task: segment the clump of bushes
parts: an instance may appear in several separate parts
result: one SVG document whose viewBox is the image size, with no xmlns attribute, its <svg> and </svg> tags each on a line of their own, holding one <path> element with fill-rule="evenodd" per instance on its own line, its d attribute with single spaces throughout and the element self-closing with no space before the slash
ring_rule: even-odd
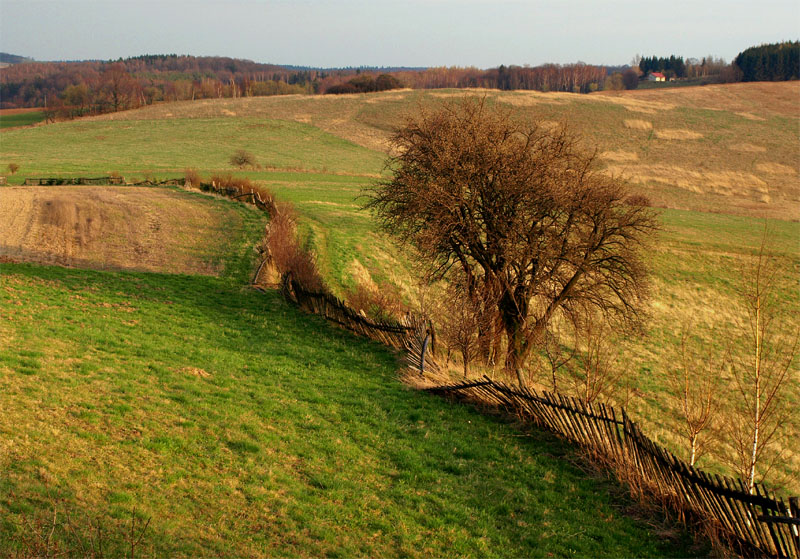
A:
<svg viewBox="0 0 800 559">
<path fill-rule="evenodd" d="M 254 155 L 242 149 L 239 149 L 230 156 L 229 161 L 231 165 L 239 168 L 252 167 L 256 167 L 257 165 L 256 159 Z"/>
<path fill-rule="evenodd" d="M 403 87 L 402 83 L 396 78 L 388 74 L 382 74 L 375 78 L 369 75 L 364 75 L 358 76 L 342 84 L 333 86 L 328 88 L 325 93 L 331 94 L 365 93 L 382 91 L 401 88 Z"/>
<path fill-rule="evenodd" d="M 201 188 L 202 182 L 202 177 L 196 169 L 190 168 L 185 170 L 185 185 L 189 187 L 196 188 Z"/>
<path fill-rule="evenodd" d="M 398 320 L 409 310 L 402 300 L 402 296 L 398 288 L 392 284 L 383 282 L 375 287 L 359 283 L 345 294 L 345 301 L 348 306 L 355 310 L 363 312 L 366 316 L 377 321 L 385 322 Z"/>
<path fill-rule="evenodd" d="M 287 203 L 277 203 L 266 232 L 265 243 L 268 248 L 272 264 L 280 275 L 290 272 L 294 280 L 310 291 L 323 291 L 324 285 L 312 252 L 308 244 L 302 246 L 298 238 L 296 225 L 297 217 L 293 207 Z"/>
</svg>

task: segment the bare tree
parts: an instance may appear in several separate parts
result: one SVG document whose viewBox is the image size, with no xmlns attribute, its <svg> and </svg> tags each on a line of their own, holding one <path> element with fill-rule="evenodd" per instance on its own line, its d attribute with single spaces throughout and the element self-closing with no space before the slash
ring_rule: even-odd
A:
<svg viewBox="0 0 800 559">
<path fill-rule="evenodd" d="M 611 326 L 597 313 L 588 312 L 583 314 L 576 314 L 573 319 L 576 358 L 571 367 L 573 390 L 577 398 L 586 404 L 590 404 L 601 398 L 607 400 L 611 399 L 616 391 L 619 381 L 626 373 L 626 367 L 618 357 L 616 343 Z"/>
<path fill-rule="evenodd" d="M 447 346 L 455 349 L 462 355 L 463 369 L 463 374 L 466 379 L 469 372 L 469 363 L 480 355 L 482 349 L 485 345 L 482 338 L 490 328 L 494 315 L 484 312 L 488 302 L 481 299 L 481 294 L 477 292 L 469 293 L 457 278 L 448 287 L 446 292 L 448 304 L 439 318 L 441 326 L 441 333 Z"/>
<path fill-rule="evenodd" d="M 681 336 L 679 358 L 676 366 L 667 367 L 675 401 L 676 412 L 682 425 L 682 433 L 688 444 L 689 464 L 694 466 L 696 461 L 704 454 L 707 448 L 707 441 L 700 436 L 710 428 L 719 408 L 718 400 L 715 395 L 718 386 L 719 378 L 723 376 L 727 363 L 726 359 L 715 359 L 705 350 L 702 355 L 690 349 L 691 325 L 687 324 L 683 329 Z"/>
<path fill-rule="evenodd" d="M 786 332 L 786 324 L 776 300 L 776 260 L 766 253 L 767 232 L 766 227 L 759 251 L 750 269 L 745 271 L 740 295 L 747 312 L 747 323 L 740 325 L 742 335 L 738 341 L 745 350 L 733 359 L 733 374 L 740 398 L 735 413 L 728 424 L 733 450 L 732 465 L 746 482 L 751 493 L 758 478 L 762 480 L 769 474 L 786 449 L 782 443 L 791 444 L 785 428 L 797 413 L 788 398 L 790 385 L 797 383 L 797 370 L 794 366 L 797 354 L 799 333 Z"/>
<path fill-rule="evenodd" d="M 595 153 L 581 148 L 577 137 L 566 128 L 517 124 L 507 110 L 488 106 L 485 99 L 468 98 L 407 120 L 392 138 L 396 156 L 388 160 L 392 176 L 368 189 L 368 207 L 375 211 L 384 228 L 415 246 L 429 264 L 429 278 L 442 278 L 453 268 L 458 270 L 470 295 L 484 288 L 498 295 L 495 304 L 506 338 L 505 369 L 525 385 L 521 371 L 533 347 L 540 344 L 552 318 L 559 313 L 570 315 L 580 309 L 590 308 L 634 322 L 640 318 L 646 275 L 639 250 L 657 226 L 655 214 L 645 206 L 625 203 L 628 192 L 624 181 L 599 171 Z"/>
<path fill-rule="evenodd" d="M 567 370 L 570 363 L 576 354 L 576 350 L 566 348 L 557 334 L 553 330 L 548 330 L 545 334 L 542 346 L 544 356 L 548 366 L 551 379 L 551 388 L 553 393 L 558 393 L 558 378 L 562 370 Z"/>
</svg>

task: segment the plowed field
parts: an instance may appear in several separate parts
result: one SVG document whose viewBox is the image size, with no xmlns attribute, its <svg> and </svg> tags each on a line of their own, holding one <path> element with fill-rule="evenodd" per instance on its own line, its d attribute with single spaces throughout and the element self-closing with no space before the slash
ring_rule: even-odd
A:
<svg viewBox="0 0 800 559">
<path fill-rule="evenodd" d="M 178 191 L 149 188 L 93 186 L 70 186 L 66 187 L 9 187 L 0 189 L 0 258 L 75 267 L 129 269 L 158 272 L 218 275 L 222 270 L 218 250 L 225 237 L 220 231 L 230 229 L 231 220 L 238 220 L 238 214 L 232 209 L 226 210 L 214 201 Z"/>
</svg>

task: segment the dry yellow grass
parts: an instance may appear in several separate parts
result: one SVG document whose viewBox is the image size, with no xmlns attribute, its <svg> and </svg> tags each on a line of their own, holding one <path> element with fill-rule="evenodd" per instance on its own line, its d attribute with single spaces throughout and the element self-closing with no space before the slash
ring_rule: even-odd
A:
<svg viewBox="0 0 800 559">
<path fill-rule="evenodd" d="M 655 136 L 660 139 L 673 140 L 695 140 L 703 137 L 703 134 L 689 130 L 683 129 L 663 129 L 655 131 Z"/>
<path fill-rule="evenodd" d="M 638 119 L 626 119 L 623 121 L 625 128 L 636 130 L 652 130 L 653 126 L 652 122 Z"/>
<path fill-rule="evenodd" d="M 639 160 L 638 154 L 634 152 L 624 151 L 606 151 L 601 153 L 600 154 L 600 158 L 607 161 L 620 162 L 631 162 Z"/>
<path fill-rule="evenodd" d="M 764 145 L 755 145 L 751 143 L 745 142 L 729 145 L 730 150 L 739 152 L 744 153 L 764 153 L 768 150 Z"/>
<path fill-rule="evenodd" d="M 757 163 L 755 166 L 756 170 L 767 174 L 788 175 L 795 176 L 799 173 L 797 168 L 782 164 L 773 162 L 765 162 L 763 163 Z"/>
<path fill-rule="evenodd" d="M 189 198 L 173 191 L 152 188 L 91 186 L 60 186 L 51 188 L 7 187 L 0 190 L 0 255 L 23 261 L 80 267 L 126 269 L 173 273 L 216 274 L 222 271 L 220 263 L 211 263 L 216 257 L 214 250 L 218 231 L 227 220 L 236 219 L 235 214 L 223 215 L 219 208 L 199 199 Z"/>
</svg>

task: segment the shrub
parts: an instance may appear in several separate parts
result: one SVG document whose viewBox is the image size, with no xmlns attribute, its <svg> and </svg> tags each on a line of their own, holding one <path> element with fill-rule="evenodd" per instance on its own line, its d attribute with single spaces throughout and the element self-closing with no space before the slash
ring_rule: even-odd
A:
<svg viewBox="0 0 800 559">
<path fill-rule="evenodd" d="M 268 226 L 265 238 L 270 254 L 273 265 L 281 275 L 287 272 L 291 272 L 294 279 L 307 290 L 314 291 L 323 291 L 323 282 L 316 265 L 312 252 L 308 246 L 301 246 L 297 238 L 296 227 L 296 214 L 293 208 L 288 203 L 278 203 Z"/>
<path fill-rule="evenodd" d="M 190 169 L 185 170 L 185 185 L 189 187 L 198 188 L 202 185 L 202 178 L 196 169 Z"/>
<path fill-rule="evenodd" d="M 10 174 L 14 175 L 19 169 L 19 165 L 15 163 L 11 162 L 13 163 L 9 163 L 7 167 Z"/>
<path fill-rule="evenodd" d="M 233 155 L 232 154 L 229 160 L 232 165 L 240 168 L 249 167 L 256 167 L 256 160 L 254 155 L 242 149 L 238 149 Z"/>
<path fill-rule="evenodd" d="M 224 174 L 216 174 L 211 177 L 212 182 L 218 189 L 226 191 L 236 191 L 239 193 L 245 193 L 254 188 L 254 186 L 248 178 L 244 177 L 236 177 L 229 173 Z"/>
<path fill-rule="evenodd" d="M 401 318 L 409 309 L 402 301 L 400 291 L 394 284 L 382 283 L 375 288 L 359 283 L 345 294 L 345 302 L 352 308 L 363 312 L 370 318 L 380 322 L 395 321 Z"/>
</svg>

